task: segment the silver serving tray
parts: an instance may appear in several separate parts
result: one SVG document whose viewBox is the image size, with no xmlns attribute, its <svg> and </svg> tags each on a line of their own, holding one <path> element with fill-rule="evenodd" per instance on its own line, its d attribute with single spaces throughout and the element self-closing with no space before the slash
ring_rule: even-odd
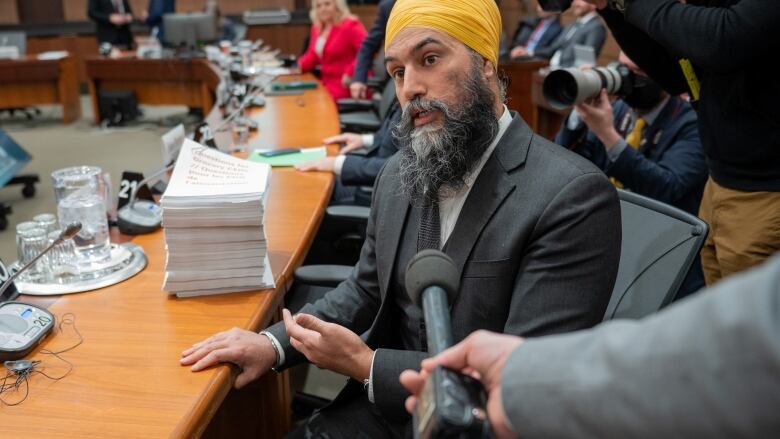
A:
<svg viewBox="0 0 780 439">
<path fill-rule="evenodd" d="M 58 277 L 56 282 L 48 283 L 37 283 L 21 281 L 15 281 L 16 288 L 21 294 L 44 296 L 78 293 L 97 289 L 117 284 L 135 275 L 144 269 L 147 264 L 147 259 L 143 250 L 140 246 L 130 243 L 117 244 L 111 243 L 111 259 L 107 262 L 95 267 L 91 270 L 82 272 L 77 275 L 65 275 Z M 16 261 L 10 268 L 14 271 L 19 268 Z"/>
</svg>

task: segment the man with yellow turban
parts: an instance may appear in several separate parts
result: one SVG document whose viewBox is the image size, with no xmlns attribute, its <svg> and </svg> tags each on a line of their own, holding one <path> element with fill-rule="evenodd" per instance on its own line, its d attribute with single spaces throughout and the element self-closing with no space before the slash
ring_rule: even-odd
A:
<svg viewBox="0 0 780 439">
<path fill-rule="evenodd" d="M 215 335 L 183 352 L 182 363 L 199 371 L 220 361 L 236 363 L 242 370 L 235 383 L 239 388 L 271 369 L 279 370 L 307 361 L 350 377 L 348 384 L 332 404 L 314 414 L 290 437 L 369 438 L 400 438 L 408 434 L 411 421 L 403 406 L 408 393 L 399 382 L 400 371 L 417 368 L 427 355 L 425 320 L 405 288 L 405 270 L 410 259 L 421 249 L 437 248 L 451 257 L 460 272 L 460 285 L 449 305 L 454 339 L 457 343 L 478 328 L 530 337 L 591 327 L 602 320 L 614 284 L 620 252 L 620 213 L 616 192 L 602 172 L 582 157 L 534 135 L 518 114 L 510 112 L 503 103 L 503 86 L 497 76 L 497 56 L 501 26 L 500 15 L 493 0 L 398 0 L 387 24 L 386 63 L 404 113 L 395 131 L 401 147 L 377 178 L 362 256 L 348 279 L 293 317 L 286 309 L 283 321 L 258 334 L 236 329 Z"/>
</svg>

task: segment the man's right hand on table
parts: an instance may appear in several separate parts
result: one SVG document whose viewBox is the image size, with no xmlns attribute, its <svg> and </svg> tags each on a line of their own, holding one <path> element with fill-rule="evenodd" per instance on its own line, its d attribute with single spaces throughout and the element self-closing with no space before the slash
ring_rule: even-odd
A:
<svg viewBox="0 0 780 439">
<path fill-rule="evenodd" d="M 332 143 L 344 144 L 339 153 L 340 155 L 344 155 L 350 152 L 363 147 L 363 135 L 352 133 L 343 133 L 341 134 L 323 139 L 323 144 L 334 144 Z"/>
<path fill-rule="evenodd" d="M 238 328 L 234 328 L 227 331 L 221 332 L 193 345 L 188 349 L 182 352 L 182 357 L 180 361 L 182 365 L 190 365 L 193 372 L 200 371 L 220 363 L 230 362 L 241 368 L 241 373 L 236 377 L 235 388 L 241 388 L 260 377 L 272 368 L 276 360 L 276 351 L 267 336 Z"/>
</svg>

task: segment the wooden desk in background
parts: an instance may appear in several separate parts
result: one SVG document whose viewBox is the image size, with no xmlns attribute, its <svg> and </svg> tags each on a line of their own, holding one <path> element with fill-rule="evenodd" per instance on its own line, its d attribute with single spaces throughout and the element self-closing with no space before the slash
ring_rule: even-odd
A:
<svg viewBox="0 0 780 439">
<path fill-rule="evenodd" d="M 161 290 L 164 268 L 164 240 L 162 231 L 131 240 L 145 249 L 149 262 L 147 268 L 133 278 L 114 286 L 90 292 L 45 298 L 22 296 L 21 300 L 43 304 L 59 318 L 68 313 L 73 313 L 84 344 L 62 355 L 75 366 L 70 375 L 56 383 L 38 375 L 31 376 L 29 397 L 20 406 L 0 406 L 0 436 L 53 438 L 114 437 L 158 438 L 229 437 L 279 438 L 289 430 L 289 387 L 286 374 L 271 373 L 240 391 L 231 390 L 235 369 L 223 365 L 196 374 L 179 365 L 180 352 L 193 343 L 234 326 L 257 331 L 278 316 L 282 297 L 291 283 L 293 270 L 302 263 L 329 201 L 333 179 L 331 173 L 301 173 L 289 168 L 277 168 L 272 171 L 265 222 L 269 252 L 277 287 L 272 290 L 178 299 Z M 284 147 L 319 144 L 324 137 L 338 133 L 339 127 L 335 105 L 326 90 L 321 86 L 300 96 L 268 97 L 266 108 L 257 110 L 250 116 L 259 122 L 260 129 L 253 143 L 267 147 Z M 76 338 L 70 327 L 56 332 L 42 343 L 41 348 L 56 350 L 73 345 Z M 60 361 L 36 352 L 31 358 L 42 360 L 47 372 L 55 376 L 64 372 Z"/>
<path fill-rule="evenodd" d="M 511 110 L 517 111 L 534 132 L 537 126 L 537 109 L 532 99 L 532 89 L 533 75 L 537 73 L 540 68 L 546 67 L 549 63 L 545 60 L 526 60 L 524 61 L 514 61 L 502 62 L 499 67 L 499 71 L 503 71 L 509 78 L 509 83 L 506 91 L 507 103 L 507 107 Z"/>
<path fill-rule="evenodd" d="M 206 58 L 180 59 L 140 59 L 133 57 L 114 59 L 110 58 L 88 57 L 85 62 L 88 83 L 95 123 L 100 123 L 98 100 L 98 92 L 105 90 L 128 90 L 134 92 L 139 104 L 153 104 L 182 105 L 202 109 L 204 116 L 213 107 L 215 91 L 220 82 L 220 73 Z"/>
<path fill-rule="evenodd" d="M 27 56 L 17 60 L 0 60 L 0 109 L 27 107 L 43 104 L 61 104 L 63 109 L 63 122 L 69 123 L 78 119 L 81 113 L 75 60 L 69 56 L 55 60 L 40 60 L 33 56 Z"/>
</svg>

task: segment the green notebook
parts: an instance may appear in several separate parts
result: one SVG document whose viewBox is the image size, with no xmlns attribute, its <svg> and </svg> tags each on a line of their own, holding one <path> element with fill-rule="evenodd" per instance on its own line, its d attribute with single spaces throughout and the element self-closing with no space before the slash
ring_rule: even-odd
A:
<svg viewBox="0 0 780 439">
<path fill-rule="evenodd" d="M 261 152 L 265 152 L 265 150 L 256 150 L 249 156 L 248 160 L 255 162 L 265 163 L 275 167 L 288 167 L 303 162 L 326 157 L 326 149 L 323 145 L 322 147 L 303 148 L 302 152 L 293 153 L 272 157 L 264 157 L 260 155 Z"/>
</svg>

